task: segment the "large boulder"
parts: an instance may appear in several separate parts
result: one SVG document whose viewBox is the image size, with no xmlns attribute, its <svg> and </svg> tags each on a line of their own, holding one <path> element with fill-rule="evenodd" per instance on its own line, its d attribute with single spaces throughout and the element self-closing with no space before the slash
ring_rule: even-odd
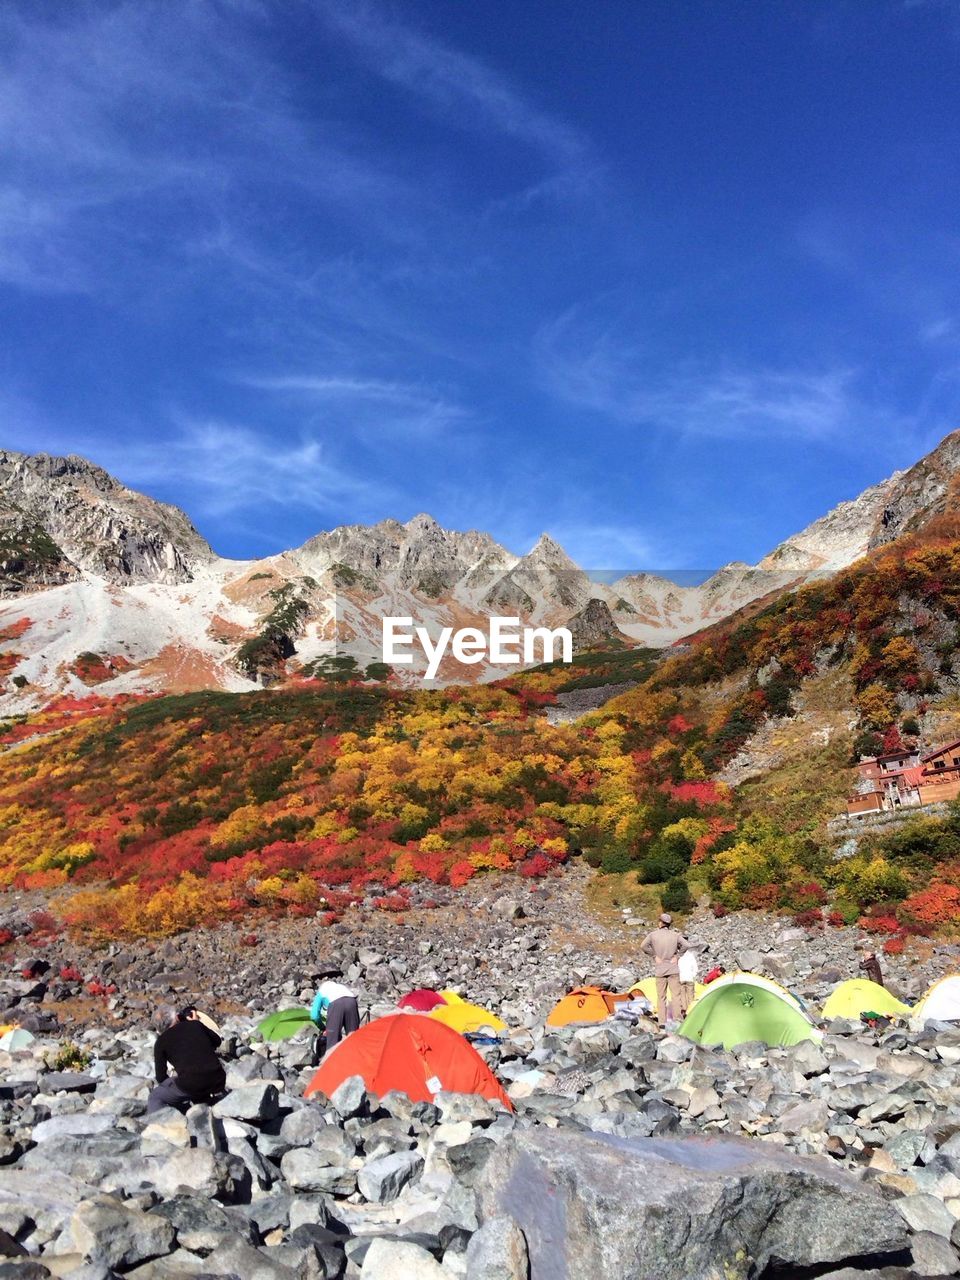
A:
<svg viewBox="0 0 960 1280">
<path fill-rule="evenodd" d="M 447 1280 L 451 1273 L 439 1264 L 428 1251 L 415 1243 L 379 1237 L 373 1240 L 365 1255 L 360 1274 L 363 1280 Z"/>
<path fill-rule="evenodd" d="M 85 1258 L 101 1261 L 109 1268 L 133 1266 L 148 1259 L 172 1252 L 176 1235 L 174 1227 L 170 1221 L 124 1203 L 112 1196 L 104 1195 L 80 1202 L 71 1220 L 71 1233 L 74 1244 Z"/>
<path fill-rule="evenodd" d="M 876 1192 L 822 1159 L 800 1157 L 744 1139 L 670 1138 L 624 1139 L 564 1130 L 535 1129 L 506 1137 L 476 1183 L 482 1219 L 513 1216 L 527 1240 L 531 1262 L 530 1280 L 573 1280 L 587 1274 L 594 1280 L 634 1280 L 655 1275 L 660 1280 L 743 1280 L 776 1260 L 799 1267 L 846 1260 L 859 1255 L 893 1253 L 905 1248 L 907 1233 L 902 1215 Z"/>
<path fill-rule="evenodd" d="M 396 1199 L 405 1186 L 419 1175 L 424 1165 L 423 1157 L 414 1152 L 404 1151 L 390 1154 L 368 1161 L 360 1171 L 357 1179 L 359 1190 L 367 1201 L 382 1204 Z"/>
</svg>

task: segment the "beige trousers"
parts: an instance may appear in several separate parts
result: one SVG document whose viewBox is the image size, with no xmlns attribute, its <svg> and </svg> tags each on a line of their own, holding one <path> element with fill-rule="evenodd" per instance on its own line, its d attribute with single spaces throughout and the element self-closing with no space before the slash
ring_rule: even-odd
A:
<svg viewBox="0 0 960 1280">
<path fill-rule="evenodd" d="M 659 976 L 656 979 L 657 1003 L 657 1016 L 658 1022 L 662 1028 L 668 1020 L 674 1020 L 678 1017 L 680 1010 L 680 983 L 678 975 Z"/>
<path fill-rule="evenodd" d="M 694 1001 L 695 995 L 695 982 L 681 982 L 679 996 L 680 1016 L 685 1017 Z"/>
</svg>

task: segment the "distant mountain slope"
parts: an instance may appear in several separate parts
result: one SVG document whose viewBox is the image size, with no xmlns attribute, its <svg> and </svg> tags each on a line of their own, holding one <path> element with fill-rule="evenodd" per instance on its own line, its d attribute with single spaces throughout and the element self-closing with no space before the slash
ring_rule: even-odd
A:
<svg viewBox="0 0 960 1280">
<path fill-rule="evenodd" d="M 917 464 L 837 508 L 772 551 L 758 565 L 728 564 L 699 586 L 682 586 L 651 573 L 628 574 L 615 583 L 596 582 L 546 533 L 521 557 L 480 531 L 447 531 L 428 515 L 368 526 L 351 525 L 318 534 L 300 547 L 259 561 L 234 561 L 217 556 L 181 511 L 133 491 L 82 458 L 0 453 L 0 675 L 0 708 L 8 712 L 27 709 L 58 693 L 241 689 L 285 679 L 332 653 L 352 655 L 361 666 L 380 659 L 382 618 L 407 615 L 436 633 L 441 627 L 485 627 L 491 614 L 519 616 L 523 622 L 554 627 L 574 622 L 580 644 L 602 642 L 605 635 L 660 648 L 818 576 L 830 574 L 904 533 L 920 533 L 956 513 L 960 433 L 954 433 Z M 448 657 L 439 669 L 440 682 L 496 678 L 513 669 L 463 666 Z M 401 678 L 419 679 L 424 661 L 400 671 Z"/>
<path fill-rule="evenodd" d="M 0 515 L 6 526 L 42 532 L 60 555 L 65 578 L 83 570 L 115 582 L 189 582 L 195 567 L 213 561 L 214 553 L 181 510 L 127 489 L 104 470 L 74 455 L 66 458 L 1 451 L 0 456 Z M 49 585 L 48 571 L 26 558 L 18 584 L 21 589 Z"/>
</svg>

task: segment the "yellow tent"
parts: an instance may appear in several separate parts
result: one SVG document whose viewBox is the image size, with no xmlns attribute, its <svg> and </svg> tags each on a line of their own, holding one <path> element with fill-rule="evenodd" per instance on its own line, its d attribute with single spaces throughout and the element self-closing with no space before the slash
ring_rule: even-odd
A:
<svg viewBox="0 0 960 1280">
<path fill-rule="evenodd" d="M 562 998 L 553 1008 L 546 1019 L 546 1026 L 556 1027 L 570 1024 L 603 1021 L 612 1014 L 617 1003 L 629 999 L 629 995 L 619 995 L 594 986 L 585 986 L 574 990 Z"/>
<path fill-rule="evenodd" d="M 655 1011 L 657 1007 L 656 978 L 652 975 L 635 983 L 630 989 L 630 994 L 640 994 L 648 1000 Z M 694 1004 L 708 988 L 704 985 L 695 982 Z"/>
<path fill-rule="evenodd" d="M 470 1032 L 478 1032 L 485 1028 L 499 1032 L 507 1029 L 506 1024 L 496 1015 L 480 1006 L 463 1000 L 457 993 L 450 990 L 445 990 L 440 993 L 447 1003 L 434 1007 L 428 1015 L 462 1034 Z"/>
<path fill-rule="evenodd" d="M 826 1021 L 837 1017 L 858 1020 L 863 1012 L 874 1012 L 888 1017 L 903 1018 L 910 1012 L 910 1007 L 900 1001 L 883 987 L 867 979 L 856 978 L 843 982 L 836 987 L 823 1005 L 822 1016 Z"/>
</svg>

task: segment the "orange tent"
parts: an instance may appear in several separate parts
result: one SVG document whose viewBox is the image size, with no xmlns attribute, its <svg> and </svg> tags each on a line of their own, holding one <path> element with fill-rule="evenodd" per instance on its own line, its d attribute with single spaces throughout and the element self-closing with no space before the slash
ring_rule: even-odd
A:
<svg viewBox="0 0 960 1280">
<path fill-rule="evenodd" d="M 305 1097 L 320 1091 L 329 1097 L 344 1080 L 360 1074 L 369 1091 L 381 1096 L 392 1090 L 404 1093 L 413 1101 L 431 1101 L 440 1090 L 476 1094 L 501 1103 L 509 1110 L 513 1110 L 511 1102 L 481 1057 L 461 1035 L 441 1022 L 423 1014 L 407 1013 L 383 1016 L 353 1032 L 330 1052 L 307 1086 Z"/>
<path fill-rule="evenodd" d="M 604 1020 L 612 1014 L 617 1003 L 629 999 L 629 995 L 619 995 L 594 986 L 585 986 L 574 990 L 560 1000 L 551 1011 L 546 1020 L 546 1026 L 557 1027 L 580 1022 L 595 1022 Z"/>
</svg>

